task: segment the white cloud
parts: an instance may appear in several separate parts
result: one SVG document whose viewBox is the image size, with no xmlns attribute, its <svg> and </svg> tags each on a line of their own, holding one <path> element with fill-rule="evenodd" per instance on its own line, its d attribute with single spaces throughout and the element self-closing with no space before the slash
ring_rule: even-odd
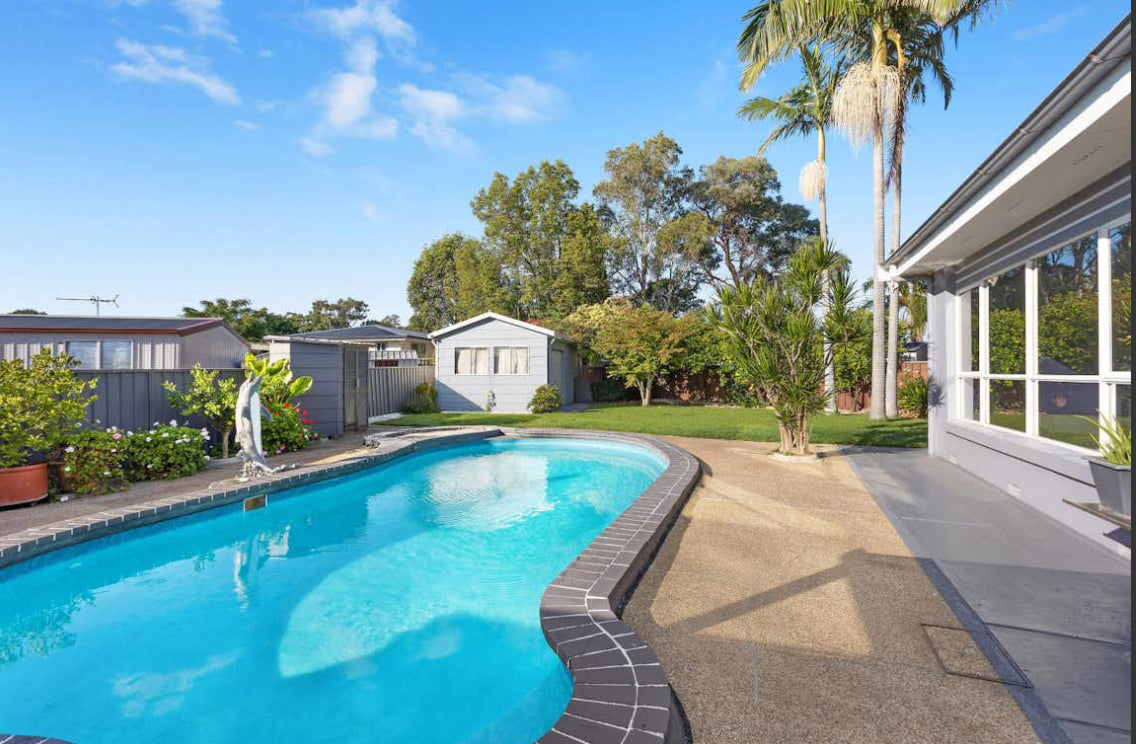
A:
<svg viewBox="0 0 1136 744">
<path fill-rule="evenodd" d="M 228 30 L 228 23 L 222 11 L 222 0 L 174 0 L 174 8 L 187 19 L 192 33 L 199 36 L 218 38 L 231 44 L 237 44 L 237 38 Z"/>
<path fill-rule="evenodd" d="M 310 136 L 300 138 L 299 144 L 303 150 L 313 157 L 324 157 L 334 152 L 334 148 L 322 141 Z"/>
<path fill-rule="evenodd" d="M 170 83 L 188 85 L 199 89 L 215 102 L 237 106 L 240 102 L 236 88 L 209 70 L 208 60 L 203 57 L 189 53 L 180 48 L 161 45 L 150 45 L 125 39 L 118 39 L 115 44 L 124 59 L 112 65 L 110 69 L 124 77 L 152 83 Z"/>
<path fill-rule="evenodd" d="M 551 85 L 542 83 L 527 75 L 516 75 L 508 77 L 500 84 L 492 82 L 486 77 L 463 73 L 454 76 L 455 83 L 473 99 L 475 111 L 486 118 L 511 123 L 529 123 L 547 120 L 555 114 L 563 97 L 562 91 Z"/>
<path fill-rule="evenodd" d="M 399 87 L 400 104 L 405 111 L 419 118 L 437 121 L 447 121 L 459 118 L 465 114 L 465 109 L 461 100 L 456 94 L 444 91 L 422 89 L 412 84 L 404 84 Z"/>
<path fill-rule="evenodd" d="M 361 207 L 364 217 L 369 221 L 375 222 L 379 221 L 382 217 L 381 213 L 373 203 L 368 200 L 364 200 L 361 205 Z"/>
<path fill-rule="evenodd" d="M 590 59 L 588 54 L 571 50 L 563 49 L 549 51 L 545 57 L 545 61 L 548 68 L 560 72 L 572 72 L 580 70 L 587 66 Z"/>
<path fill-rule="evenodd" d="M 343 39 L 347 39 L 360 34 L 376 34 L 389 42 L 412 46 L 416 40 L 416 34 L 412 26 L 397 15 L 393 9 L 394 2 L 379 0 L 356 0 L 354 5 L 338 8 L 317 8 L 309 11 L 309 15 L 318 23 L 335 35 Z"/>
<path fill-rule="evenodd" d="M 1031 26 L 1020 29 L 1014 33 L 1014 38 L 1019 41 L 1027 41 L 1057 34 L 1065 30 L 1072 21 L 1085 14 L 1087 8 L 1083 4 L 1059 12 L 1040 22 Z"/>
<path fill-rule="evenodd" d="M 259 57 L 266 59 L 274 58 L 275 52 L 269 49 L 260 49 L 257 53 Z"/>
<path fill-rule="evenodd" d="M 245 120 L 235 120 L 234 125 L 239 129 L 246 132 L 256 131 L 261 128 L 259 124 Z"/>
<path fill-rule="evenodd" d="M 373 36 L 360 36 L 349 43 L 343 53 L 348 70 L 333 74 L 326 84 L 316 91 L 315 98 L 322 105 L 323 111 L 320 120 L 314 128 L 309 138 L 322 142 L 322 138 L 333 135 L 385 140 L 398 136 L 398 121 L 392 117 L 382 116 L 374 112 L 373 101 L 379 85 L 375 70 L 379 55 L 376 41 Z"/>
</svg>

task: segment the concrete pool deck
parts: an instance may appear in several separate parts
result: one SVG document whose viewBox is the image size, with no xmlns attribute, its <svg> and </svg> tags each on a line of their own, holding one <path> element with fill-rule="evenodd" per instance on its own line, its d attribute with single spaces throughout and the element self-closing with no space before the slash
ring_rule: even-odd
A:
<svg viewBox="0 0 1136 744">
<path fill-rule="evenodd" d="M 656 651 L 687 714 L 696 744 L 746 744 L 778 741 L 919 744 L 1023 744 L 1039 741 L 1031 725 L 1003 684 L 978 678 L 997 675 L 842 456 L 830 454 L 816 464 L 780 463 L 767 456 L 773 444 L 666 437 L 703 460 L 704 477 L 624 612 L 624 621 Z"/>
</svg>

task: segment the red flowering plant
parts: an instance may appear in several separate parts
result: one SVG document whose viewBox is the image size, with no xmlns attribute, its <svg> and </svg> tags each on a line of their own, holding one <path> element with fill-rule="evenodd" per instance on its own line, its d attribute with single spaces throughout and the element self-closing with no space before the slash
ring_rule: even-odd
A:
<svg viewBox="0 0 1136 744">
<path fill-rule="evenodd" d="M 267 456 L 302 450 L 312 442 L 318 439 L 319 435 L 312 427 L 316 422 L 308 417 L 308 411 L 292 403 L 270 403 L 266 407 L 272 417 L 262 425 L 262 443 Z"/>
</svg>

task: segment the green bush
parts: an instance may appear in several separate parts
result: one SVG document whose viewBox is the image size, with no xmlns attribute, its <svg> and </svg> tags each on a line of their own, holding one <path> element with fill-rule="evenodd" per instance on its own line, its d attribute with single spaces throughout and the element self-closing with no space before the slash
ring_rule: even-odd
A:
<svg viewBox="0 0 1136 744">
<path fill-rule="evenodd" d="M 560 390 L 556 385 L 550 384 L 540 385 L 536 390 L 528 406 L 529 411 L 537 414 L 554 412 L 560 408 L 562 404 L 562 400 Z"/>
<path fill-rule="evenodd" d="M 53 355 L 45 348 L 25 366 L 22 360 L 0 361 L 0 468 L 24 466 L 31 455 L 58 447 L 67 436 L 78 430 L 85 417 L 87 406 L 96 398 L 85 394 L 96 385 L 96 380 L 84 381 L 75 377 L 71 369 L 75 363 L 67 354 Z"/>
<path fill-rule="evenodd" d="M 90 429 L 77 432 L 68 436 L 59 452 L 58 487 L 61 491 L 79 494 L 103 494 L 128 487 L 124 467 L 126 457 L 127 439 L 121 431 L 113 428 L 107 431 Z"/>
<path fill-rule="evenodd" d="M 591 383 L 592 400 L 596 403 L 608 403 L 632 400 L 636 397 L 634 392 L 620 380 L 608 378 Z"/>
<path fill-rule="evenodd" d="M 916 418 L 926 418 L 928 414 L 929 402 L 929 387 L 928 380 L 921 377 L 912 377 L 902 382 L 897 391 L 899 408 L 903 413 Z"/>
<path fill-rule="evenodd" d="M 437 396 L 435 385 L 431 382 L 427 382 L 420 383 L 415 389 L 414 396 L 403 408 L 403 412 L 409 414 L 422 414 L 439 413 L 440 409 L 436 402 Z"/>
<path fill-rule="evenodd" d="M 152 480 L 170 480 L 194 474 L 206 468 L 207 458 L 204 446 L 209 437 L 207 430 L 181 426 L 172 421 L 169 425 L 156 424 L 150 431 L 129 432 L 124 439 L 127 443 L 124 469 L 128 478 L 133 481 Z"/>
<path fill-rule="evenodd" d="M 320 435 L 312 429 L 313 420 L 308 418 L 308 411 L 290 403 L 268 406 L 271 418 L 262 424 L 262 445 L 267 456 L 271 456 L 304 449 L 309 443 L 318 439 Z"/>
</svg>

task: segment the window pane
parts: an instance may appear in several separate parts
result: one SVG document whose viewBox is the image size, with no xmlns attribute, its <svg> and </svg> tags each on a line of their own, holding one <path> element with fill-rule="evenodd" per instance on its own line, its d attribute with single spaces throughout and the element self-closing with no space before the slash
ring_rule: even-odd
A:
<svg viewBox="0 0 1136 744">
<path fill-rule="evenodd" d="M 78 368 L 83 369 L 96 369 L 97 344 L 93 341 L 77 341 L 66 343 L 66 353 L 79 362 Z"/>
<path fill-rule="evenodd" d="M 960 335 L 962 339 L 969 339 L 969 357 L 963 361 L 961 367 L 963 371 L 979 371 L 980 327 L 979 315 L 980 311 L 979 289 L 975 288 L 965 293 L 963 300 L 964 304 Z"/>
<path fill-rule="evenodd" d="M 1025 374 L 1025 267 L 1019 267 L 989 281 L 989 322 L 990 372 L 996 374 Z"/>
<path fill-rule="evenodd" d="M 482 375 L 488 374 L 488 348 L 474 348 L 475 356 L 474 373 Z"/>
<path fill-rule="evenodd" d="M 979 379 L 962 379 L 960 388 L 963 399 L 963 415 L 966 420 L 975 421 L 980 421 L 980 394 L 981 384 Z"/>
<path fill-rule="evenodd" d="M 1038 315 L 1039 370 L 1041 374 L 1057 375 L 1076 374 L 1092 375 L 1098 373 L 1098 311 L 1097 270 L 1098 236 L 1094 233 L 1048 254 L 1038 261 L 1039 308 Z"/>
<path fill-rule="evenodd" d="M 990 423 L 1006 428 L 1024 432 L 1026 428 L 1025 413 L 1025 382 L 1020 380 L 990 380 Z"/>
<path fill-rule="evenodd" d="M 455 375 L 487 374 L 488 366 L 488 350 L 484 348 L 456 347 L 455 352 Z"/>
<path fill-rule="evenodd" d="M 1110 231 L 1112 271 L 1113 359 L 1113 369 L 1126 371 L 1132 369 L 1131 328 L 1131 277 L 1132 267 L 1131 244 L 1131 222 Z"/>
<path fill-rule="evenodd" d="M 103 341 L 101 345 L 101 369 L 132 369 L 132 341 Z"/>
<path fill-rule="evenodd" d="M 494 373 L 504 375 L 521 375 L 528 374 L 529 349 L 525 347 L 495 347 L 494 354 Z"/>
<path fill-rule="evenodd" d="M 1131 410 L 1132 406 L 1131 389 L 1131 385 L 1116 385 L 1114 388 L 1114 410 L 1119 421 L 1125 430 L 1131 433 Z"/>
<path fill-rule="evenodd" d="M 1044 437 L 1095 450 L 1094 437 L 1098 433 L 1097 417 L 1099 386 L 1095 383 L 1040 382 L 1039 387 L 1039 434 Z"/>
</svg>

